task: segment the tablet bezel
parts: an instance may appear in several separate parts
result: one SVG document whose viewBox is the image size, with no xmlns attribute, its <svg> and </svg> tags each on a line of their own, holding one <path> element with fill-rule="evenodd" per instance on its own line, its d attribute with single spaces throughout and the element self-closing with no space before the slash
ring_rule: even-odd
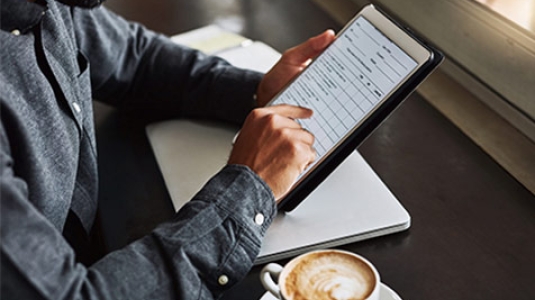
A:
<svg viewBox="0 0 535 300">
<path fill-rule="evenodd" d="M 341 35 L 346 30 L 361 16 L 365 18 L 382 34 L 393 42 L 397 46 L 403 50 L 403 51 L 417 62 L 418 66 L 414 71 L 408 74 L 407 78 L 411 76 L 421 65 L 428 61 L 433 54 L 431 50 L 425 47 L 417 40 L 413 36 L 409 35 L 406 28 L 402 29 L 399 25 L 395 23 L 389 18 L 378 10 L 372 5 L 368 5 L 349 22 L 340 32 L 337 37 Z"/>
<path fill-rule="evenodd" d="M 329 151 L 293 185 L 289 192 L 282 197 L 278 204 L 279 210 L 289 211 L 294 209 L 312 191 L 387 117 L 441 61 L 443 56 L 437 51 L 416 38 L 413 33 L 402 27 L 370 4 L 362 10 L 338 33 L 336 38 L 340 37 L 359 17 L 363 17 L 386 37 L 415 61 L 418 65 L 407 76 L 390 91 L 378 105 L 352 129 Z M 296 77 L 270 101 L 269 105 L 295 81 Z M 307 68 L 313 65 L 313 60 Z"/>
</svg>

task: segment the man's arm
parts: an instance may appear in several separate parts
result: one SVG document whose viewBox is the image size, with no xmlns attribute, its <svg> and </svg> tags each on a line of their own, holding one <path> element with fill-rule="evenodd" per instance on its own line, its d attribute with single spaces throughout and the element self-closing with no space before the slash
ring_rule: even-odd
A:
<svg viewBox="0 0 535 300">
<path fill-rule="evenodd" d="M 170 221 L 157 227 L 152 233 L 122 249 L 111 253 L 88 268 L 76 262 L 74 253 L 57 228 L 50 223 L 28 199 L 28 190 L 25 181 L 14 173 L 12 158 L 3 146 L 0 154 L 1 260 L 2 277 L 0 294 L 7 299 L 215 299 L 246 275 L 259 251 L 262 238 L 276 212 L 273 196 L 266 184 L 245 166 L 227 166 L 218 174 Z M 2 142 L 6 138 L 3 131 Z"/>
<path fill-rule="evenodd" d="M 155 33 L 138 24 L 128 22 L 102 7 L 94 10 L 73 9 L 72 14 L 77 44 L 90 62 L 92 86 L 95 98 L 119 107 L 140 107 L 146 110 L 155 110 L 167 117 L 194 117 L 209 118 L 242 123 L 246 116 L 256 105 L 253 96 L 263 75 L 257 72 L 235 68 L 222 59 L 205 55 L 199 52 L 176 44 L 166 37 Z"/>
</svg>

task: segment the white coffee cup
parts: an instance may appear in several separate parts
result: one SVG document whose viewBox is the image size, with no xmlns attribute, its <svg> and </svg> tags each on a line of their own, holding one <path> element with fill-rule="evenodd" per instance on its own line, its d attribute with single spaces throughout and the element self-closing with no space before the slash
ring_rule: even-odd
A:
<svg viewBox="0 0 535 300">
<path fill-rule="evenodd" d="M 260 278 L 264 288 L 277 298 L 283 300 L 300 300 L 333 299 L 342 300 L 346 299 L 357 300 L 378 300 L 380 291 L 380 277 L 375 267 L 367 260 L 361 256 L 350 252 L 339 250 L 319 250 L 303 254 L 293 259 L 283 267 L 275 263 L 268 264 L 261 271 Z M 278 283 L 274 282 L 273 277 L 277 278 Z"/>
</svg>

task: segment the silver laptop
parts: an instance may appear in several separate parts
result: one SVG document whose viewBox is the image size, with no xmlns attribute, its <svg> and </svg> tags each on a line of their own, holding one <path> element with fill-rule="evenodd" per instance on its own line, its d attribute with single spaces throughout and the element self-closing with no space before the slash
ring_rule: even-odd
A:
<svg viewBox="0 0 535 300">
<path fill-rule="evenodd" d="M 285 213 L 280 212 L 267 232 L 260 254 L 256 262 L 258 264 L 289 257 L 314 249 L 333 247 L 405 230 L 410 227 L 410 217 L 408 213 L 375 173 L 358 152 L 354 152 L 299 206 L 291 212 Z M 219 124 L 198 122 L 187 120 L 173 120 L 148 125 L 147 133 L 176 211 L 190 200 L 197 191 L 215 174 L 224 166 L 228 158 L 237 129 Z"/>
<path fill-rule="evenodd" d="M 354 152 L 301 204 L 294 210 L 289 213 L 280 212 L 267 232 L 256 264 L 289 257 L 314 249 L 333 247 L 401 231 L 408 229 L 410 225 L 410 215 L 374 172 L 358 152 Z M 204 184 L 226 164 L 232 145 L 232 141 L 238 129 L 214 123 L 203 123 L 187 120 L 172 120 L 149 125 L 146 130 L 175 209 L 179 209 L 196 194 Z M 172 37 L 174 41 L 198 48 L 206 52 L 216 53 L 237 66 L 265 72 L 278 60 L 281 54 L 262 42 L 253 42 L 228 33 L 214 26 L 208 26 L 177 36 Z M 227 50 L 213 51 L 214 44 Z M 206 51 L 206 43 L 212 51 Z"/>
</svg>

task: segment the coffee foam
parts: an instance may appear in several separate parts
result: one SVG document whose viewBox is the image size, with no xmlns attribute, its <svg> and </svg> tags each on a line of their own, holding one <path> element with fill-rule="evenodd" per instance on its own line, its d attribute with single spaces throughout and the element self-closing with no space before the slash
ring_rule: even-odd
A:
<svg viewBox="0 0 535 300">
<path fill-rule="evenodd" d="M 281 281 L 282 291 L 286 298 L 294 300 L 309 300 L 313 299 L 324 300 L 360 300 L 365 299 L 372 293 L 375 283 L 375 276 L 372 270 L 363 262 L 354 257 L 338 253 L 332 252 L 312 253 L 296 261 L 293 267 L 289 269 L 288 275 L 282 283 Z"/>
</svg>

